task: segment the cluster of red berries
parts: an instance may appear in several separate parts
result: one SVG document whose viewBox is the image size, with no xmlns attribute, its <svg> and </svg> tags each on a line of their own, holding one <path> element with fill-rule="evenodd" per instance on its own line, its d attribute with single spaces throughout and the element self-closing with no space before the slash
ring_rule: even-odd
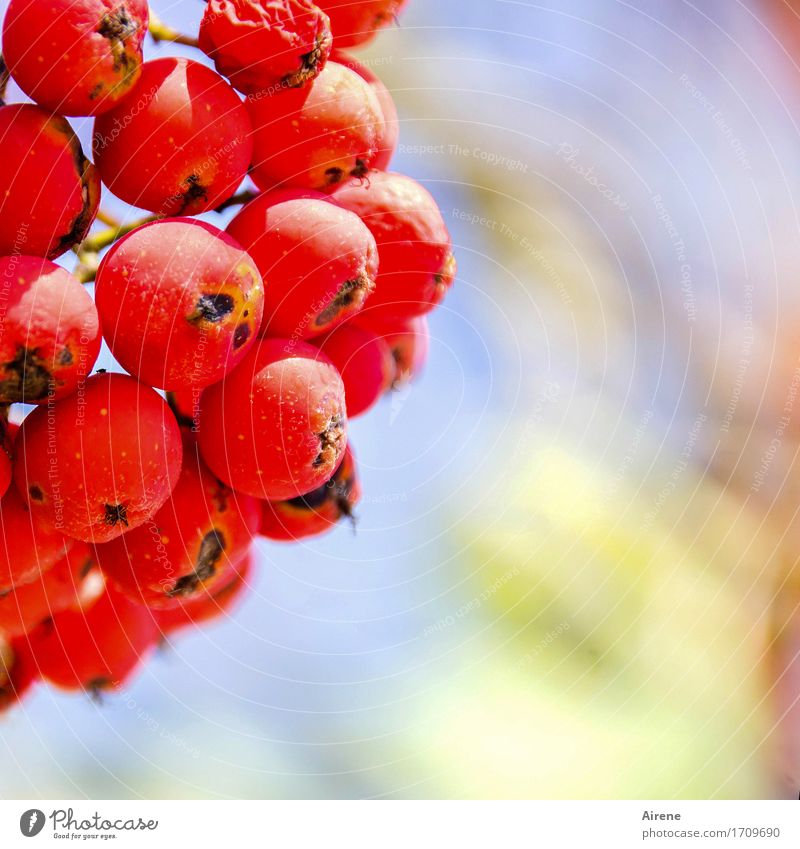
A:
<svg viewBox="0 0 800 849">
<path fill-rule="evenodd" d="M 254 536 L 290 541 L 324 532 L 352 511 L 361 493 L 354 457 L 347 442 L 347 420 L 370 409 L 384 393 L 418 374 L 427 353 L 426 313 L 442 300 L 456 269 L 447 228 L 431 195 L 413 179 L 387 170 L 398 139 L 397 114 L 390 93 L 375 75 L 339 49 L 364 43 L 395 14 L 404 0 L 208 0 L 196 43 L 217 69 L 185 58 L 142 59 L 145 34 L 191 44 L 195 40 L 154 31 L 145 0 L 10 0 L 1 36 L 6 71 L 34 103 L 0 105 L 0 533 L 0 709 L 14 702 L 40 677 L 63 688 L 96 691 L 121 687 L 150 649 L 174 630 L 226 612 L 247 587 Z M 102 184 L 117 197 L 152 214 L 134 227 L 111 225 L 111 234 L 88 235 L 98 212 Z M 243 201 L 235 193 L 249 174 L 257 187 L 224 232 L 193 216 Z M 65 116 L 94 116 L 93 163 L 87 159 Z M 121 373 L 93 372 L 104 339 Z M 80 258 L 74 274 L 52 262 L 71 248 Z M 34 405 L 18 426 L 12 404 Z M 94 281 L 94 299 L 83 284 Z"/>
</svg>

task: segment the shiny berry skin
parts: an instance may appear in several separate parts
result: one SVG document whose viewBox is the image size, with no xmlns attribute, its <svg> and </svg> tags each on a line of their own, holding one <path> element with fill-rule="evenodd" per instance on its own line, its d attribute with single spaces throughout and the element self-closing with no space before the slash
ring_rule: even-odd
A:
<svg viewBox="0 0 800 849">
<path fill-rule="evenodd" d="M 378 151 L 372 165 L 375 170 L 387 171 L 398 144 L 400 131 L 398 113 L 393 97 L 381 79 L 369 68 L 348 54 L 341 51 L 332 51 L 330 58 L 354 71 L 368 83 L 375 93 L 382 109 L 383 119 L 383 132 L 379 142 Z"/>
<path fill-rule="evenodd" d="M 68 690 L 84 690 L 94 695 L 106 691 L 120 689 L 156 644 L 158 632 L 155 620 L 148 609 L 129 600 L 108 586 L 97 600 L 86 610 L 60 612 L 31 632 L 29 637 L 31 650 L 41 676 L 56 686 Z"/>
<path fill-rule="evenodd" d="M 218 381 L 240 361 L 255 340 L 261 321 L 264 299 L 261 276 L 250 258 L 232 238 L 206 222 L 185 218 L 157 220 L 136 229 L 115 243 L 104 257 L 97 272 L 95 296 L 105 339 L 116 359 L 126 370 L 144 382 L 158 388 L 202 387 Z"/>
<path fill-rule="evenodd" d="M 253 156 L 251 176 L 260 189 L 268 190 L 282 185 L 330 192 L 350 176 L 363 178 L 375 165 L 384 137 L 383 113 L 375 92 L 358 74 L 342 65 L 329 61 L 313 82 L 303 89 L 292 89 L 270 97 L 248 99 L 246 104 L 253 128 Z"/>
<path fill-rule="evenodd" d="M 65 115 L 95 115 L 109 109 L 128 91 L 138 78 L 142 61 L 142 46 L 147 29 L 149 13 L 146 0 L 10 0 L 3 27 L 3 55 L 13 79 L 27 95 L 47 109 Z"/>
<path fill-rule="evenodd" d="M 330 52 L 332 41 L 328 18 L 311 0 L 208 0 L 199 30 L 199 47 L 214 61 L 217 71 L 228 78 L 233 86 L 246 94 L 268 96 L 284 89 L 304 86 L 317 76 L 324 66 Z"/>
<path fill-rule="evenodd" d="M 49 568 L 65 556 L 72 541 L 65 538 L 63 534 L 45 525 L 28 507 L 13 485 L 0 500 L 0 535 L 5 543 L 0 548 L 0 592 L 4 592 L 33 579 L 40 573 Z"/>
<path fill-rule="evenodd" d="M 0 292 L 4 293 L 5 310 L 0 316 L 0 403 L 22 402 L 35 404 L 60 398 L 73 392 L 90 373 L 99 353 L 101 341 L 99 320 L 93 299 L 76 278 L 63 268 L 44 258 L 18 255 L 0 258 Z"/>
<path fill-rule="evenodd" d="M 253 348 L 242 363 L 221 382 L 206 389 L 202 396 L 198 441 L 203 458 L 216 475 L 239 492 L 274 500 L 290 498 L 312 491 L 330 478 L 344 453 L 346 442 L 346 419 L 344 387 L 337 371 L 318 350 L 303 342 L 283 339 L 263 339 Z"/>
<path fill-rule="evenodd" d="M 241 244 L 253 259 L 266 283 L 266 298 L 262 336 L 309 338 L 330 329 L 358 311 L 372 291 L 378 271 L 378 255 L 374 238 L 357 216 L 331 203 L 322 195 L 310 196 L 306 193 L 289 190 L 278 190 L 258 196 L 244 207 L 228 226 L 227 232 Z"/>
<path fill-rule="evenodd" d="M 212 70 L 192 60 L 168 57 L 145 62 L 138 82 L 116 106 L 95 119 L 93 145 L 95 162 L 104 184 L 122 200 L 162 216 L 196 215 L 213 209 L 232 195 L 247 173 L 252 149 L 248 116 L 237 94 L 225 80 Z"/>
<path fill-rule="evenodd" d="M 369 329 L 349 322 L 336 328 L 328 335 L 311 340 L 331 361 L 340 373 L 344 384 L 348 417 L 352 419 L 370 409 L 384 393 L 394 378 L 395 365 L 390 349 L 385 340 Z"/>
<path fill-rule="evenodd" d="M 386 315 L 411 316 L 425 313 L 441 302 L 452 283 L 455 273 L 455 263 L 449 233 L 436 203 L 426 189 L 409 177 L 395 173 L 375 172 L 367 182 L 351 181 L 336 192 L 333 198 L 345 208 L 358 214 L 375 237 L 378 247 L 380 268 L 375 291 L 370 300 L 370 311 L 383 311 Z"/>
<path fill-rule="evenodd" d="M 146 522 L 168 498 L 179 476 L 182 454 L 179 426 L 165 401 L 152 389 L 125 375 L 104 373 L 91 376 L 81 391 L 50 405 L 37 407 L 24 421 L 16 440 L 15 485 L 28 501 L 33 516 L 73 538 L 98 543 L 110 540 Z"/>
<path fill-rule="evenodd" d="M 21 637 L 14 639 L 7 639 L 0 636 L 0 715 L 21 701 L 39 677 L 37 667 L 31 652 L 27 637 Z"/>
<path fill-rule="evenodd" d="M 393 361 L 393 367 L 391 379 L 387 388 L 399 389 L 420 375 L 427 361 L 429 350 L 429 331 L 426 317 L 396 318 L 387 317 L 380 311 L 374 312 L 368 310 L 358 316 L 357 325 L 365 328 L 376 334 L 388 345 Z"/>
<path fill-rule="evenodd" d="M 329 531 L 343 518 L 353 518 L 353 510 L 362 495 L 352 450 L 348 447 L 341 463 L 330 480 L 307 494 L 286 500 L 262 502 L 261 535 L 277 541 L 289 542 L 320 535 Z"/>
<path fill-rule="evenodd" d="M 88 231 L 96 215 L 101 193 L 100 180 L 94 166 L 85 158 L 79 140 L 66 120 L 31 104 L 9 104 L 0 108 L 0 255 L 24 254 L 56 258 L 80 242 Z"/>
<path fill-rule="evenodd" d="M 207 623 L 224 616 L 229 616 L 236 605 L 240 603 L 251 587 L 253 567 L 253 555 L 249 549 L 235 565 L 233 570 L 219 586 L 215 586 L 212 590 L 205 590 L 199 596 L 181 601 L 177 606 L 153 611 L 162 634 L 168 635 L 183 628 Z"/>
<path fill-rule="evenodd" d="M 0 633 L 13 637 L 23 635 L 57 612 L 75 607 L 79 604 L 81 585 L 94 565 L 94 557 L 87 543 L 75 542 L 64 557 L 30 581 L 15 587 L 11 592 L 0 596 Z"/>
<path fill-rule="evenodd" d="M 317 4 L 329 15 L 336 46 L 340 48 L 358 46 L 365 44 L 373 39 L 378 30 L 392 23 L 406 0 L 317 0 Z"/>
<path fill-rule="evenodd" d="M 234 572 L 234 565 L 247 551 L 259 525 L 259 508 L 256 498 L 235 493 L 217 480 L 200 458 L 195 445 L 186 445 L 181 475 L 170 497 L 151 520 L 134 530 L 95 549 L 100 566 L 109 580 L 129 598 L 152 607 L 170 607 L 208 594 L 226 583 Z"/>
</svg>

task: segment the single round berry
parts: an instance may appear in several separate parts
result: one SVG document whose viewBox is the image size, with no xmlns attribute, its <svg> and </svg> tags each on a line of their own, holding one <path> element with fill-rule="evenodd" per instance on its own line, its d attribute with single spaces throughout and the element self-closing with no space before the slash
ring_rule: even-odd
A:
<svg viewBox="0 0 800 849">
<path fill-rule="evenodd" d="M 106 342 L 122 367 L 145 383 L 159 388 L 202 387 L 218 381 L 240 361 L 256 338 L 262 317 L 264 296 L 261 277 L 252 260 L 232 238 L 208 223 L 189 219 L 165 219 L 143 225 L 116 242 L 101 261 L 96 280 L 96 301 Z"/>
<path fill-rule="evenodd" d="M 12 591 L 0 596 L 0 632 L 8 636 L 19 636 L 27 633 L 42 622 L 56 613 L 79 605 L 82 584 L 94 565 L 94 557 L 88 543 L 75 542 L 63 558 L 30 581 L 15 587 Z"/>
<path fill-rule="evenodd" d="M 83 690 L 95 695 L 104 691 L 120 689 L 147 655 L 156 645 L 158 630 L 152 614 L 148 609 L 129 600 L 108 586 L 97 600 L 87 609 L 78 611 L 69 610 L 58 613 L 34 630 L 29 637 L 31 651 L 42 677 L 58 687 L 69 690 Z"/>
<path fill-rule="evenodd" d="M 96 115 L 111 108 L 134 84 L 138 78 L 142 61 L 142 47 L 148 24 L 148 8 L 145 0 L 10 0 L 3 27 L 3 57 L 14 80 L 27 95 L 47 109 L 66 115 Z"/>
<path fill-rule="evenodd" d="M 4 542 L 0 550 L 0 594 L 33 579 L 65 556 L 72 542 L 61 533 L 38 520 L 14 487 L 10 487 L 0 501 L 0 535 Z"/>
<path fill-rule="evenodd" d="M 73 538 L 99 543 L 110 540 L 148 521 L 167 499 L 179 476 L 182 453 L 180 431 L 173 414 L 162 398 L 152 389 L 125 375 L 104 373 L 91 376 L 81 391 L 50 405 L 37 407 L 24 421 L 16 441 L 15 485 L 28 501 L 33 516 Z"/>
<path fill-rule="evenodd" d="M 378 269 L 378 256 L 374 238 L 356 215 L 328 202 L 324 196 L 286 190 L 278 190 L 258 196 L 244 207 L 228 226 L 227 232 L 243 245 L 253 259 L 267 284 L 262 336 L 309 338 L 333 327 L 360 310 L 373 288 Z"/>
<path fill-rule="evenodd" d="M 348 417 L 352 419 L 370 409 L 383 394 L 394 378 L 395 364 L 389 347 L 381 337 L 369 329 L 349 322 L 338 327 L 326 336 L 311 340 L 331 361 L 340 373 L 344 384 Z"/>
<path fill-rule="evenodd" d="M 216 586 L 211 590 L 205 590 L 198 596 L 183 600 L 176 606 L 154 611 L 159 628 L 165 636 L 183 628 L 207 623 L 225 616 L 230 616 L 235 606 L 240 603 L 251 587 L 253 564 L 253 555 L 249 549 L 235 565 L 233 571 L 220 586 Z"/>
<path fill-rule="evenodd" d="M 199 30 L 199 47 L 214 61 L 217 71 L 228 78 L 234 87 L 247 94 L 265 97 L 287 88 L 304 86 L 317 76 L 324 66 L 330 52 L 332 41 L 328 18 L 311 0 L 208 0 Z"/>
<path fill-rule="evenodd" d="M 185 446 L 183 467 L 177 484 L 170 497 L 154 516 L 143 525 L 110 542 L 95 547 L 98 561 L 106 576 L 130 599 L 155 607 L 168 607 L 212 593 L 229 581 L 234 572 L 234 565 L 248 550 L 259 523 L 259 508 L 256 498 L 235 493 L 216 478 L 198 456 L 196 446 Z"/>
<path fill-rule="evenodd" d="M 122 200 L 162 216 L 199 214 L 213 209 L 232 195 L 247 173 L 252 151 L 248 116 L 237 94 L 219 74 L 195 61 L 169 57 L 144 63 L 139 81 L 122 100 L 95 120 L 93 142 L 94 158 L 104 184 Z"/>
<path fill-rule="evenodd" d="M 261 189 L 270 189 L 283 185 L 330 192 L 350 176 L 363 178 L 375 165 L 384 137 L 383 114 L 375 92 L 357 73 L 335 62 L 328 62 L 313 82 L 305 88 L 289 90 L 270 97 L 248 99 L 246 106 L 253 125 L 253 157 L 251 176 Z"/>
<path fill-rule="evenodd" d="M 449 233 L 436 203 L 427 190 L 414 180 L 402 174 L 375 172 L 368 182 L 351 181 L 335 193 L 334 197 L 343 207 L 356 213 L 373 233 L 378 247 L 380 268 L 375 291 L 370 300 L 370 311 L 383 311 L 386 315 L 411 316 L 425 313 L 441 302 L 452 283 L 455 273 L 455 264 Z"/>
<path fill-rule="evenodd" d="M 429 331 L 426 316 L 407 318 L 390 318 L 378 313 L 368 311 L 358 317 L 358 326 L 368 329 L 380 337 L 389 348 L 394 366 L 389 384 L 386 388 L 399 389 L 420 375 L 426 363 L 429 351 Z"/>
<path fill-rule="evenodd" d="M 379 143 L 377 155 L 373 161 L 372 168 L 383 171 L 388 169 L 392 158 L 397 148 L 400 130 L 398 113 L 393 97 L 383 82 L 373 71 L 350 55 L 342 51 L 332 51 L 330 58 L 352 70 L 368 83 L 375 93 L 380 104 L 383 116 L 383 131 Z"/>
<path fill-rule="evenodd" d="M 83 240 L 95 217 L 100 199 L 100 180 L 93 165 L 84 156 L 79 140 L 66 120 L 31 104 L 9 104 L 0 108 L 0 255 L 24 254 L 56 258 Z"/>
<path fill-rule="evenodd" d="M 316 348 L 296 340 L 264 339 L 250 351 L 244 361 L 220 383 L 211 386 L 203 393 L 198 440 L 203 459 L 217 476 L 238 491 L 261 498 L 276 499 L 292 498 L 315 489 L 330 478 L 344 453 L 346 442 L 346 415 L 343 383 L 336 369 Z"/>
<path fill-rule="evenodd" d="M 99 353 L 101 341 L 99 318 L 92 298 L 75 277 L 63 268 L 44 258 L 16 255 L 0 258 L 0 295 L 6 308 L 0 315 L 0 403 L 21 402 L 35 404 L 63 397 L 73 392 L 90 373 Z"/>
<path fill-rule="evenodd" d="M 262 502 L 261 534 L 273 540 L 290 542 L 319 535 L 331 530 L 343 518 L 353 518 L 353 510 L 361 496 L 361 489 L 352 452 L 348 447 L 338 468 L 330 480 L 305 495 L 286 500 Z"/>
<path fill-rule="evenodd" d="M 350 47 L 363 45 L 372 40 L 380 29 L 392 23 L 406 0 L 317 0 L 317 4 L 329 15 L 331 27 L 337 47 Z"/>
<path fill-rule="evenodd" d="M 36 664 L 32 655 L 27 637 L 22 637 L 15 639 L 0 638 L 0 714 L 21 701 L 28 692 L 39 676 Z"/>
</svg>

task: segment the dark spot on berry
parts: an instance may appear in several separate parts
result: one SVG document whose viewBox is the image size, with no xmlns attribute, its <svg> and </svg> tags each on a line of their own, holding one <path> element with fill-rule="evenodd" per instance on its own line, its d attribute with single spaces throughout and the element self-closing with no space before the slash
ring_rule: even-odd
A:
<svg viewBox="0 0 800 849">
<path fill-rule="evenodd" d="M 192 594 L 202 582 L 209 579 L 215 574 L 217 565 L 225 550 L 226 544 L 223 533 L 215 529 L 205 535 L 201 543 L 193 572 L 178 579 L 172 589 L 166 594 L 170 597 L 179 597 Z"/>
<path fill-rule="evenodd" d="M 118 9 L 104 14 L 97 32 L 110 42 L 113 61 L 113 69 L 118 72 L 122 72 L 123 82 L 134 69 L 130 65 L 136 65 L 126 51 L 125 41 L 135 34 L 138 28 L 136 23 L 129 15 L 124 6 L 120 6 Z"/>
<path fill-rule="evenodd" d="M 82 579 L 86 578 L 91 571 L 94 564 L 93 558 L 88 558 L 81 567 L 79 574 L 79 578 Z"/>
<path fill-rule="evenodd" d="M 217 481 L 217 485 L 211 493 L 211 497 L 216 510 L 221 513 L 226 512 L 228 505 L 228 496 L 230 491 L 229 488 L 219 481 Z"/>
<path fill-rule="evenodd" d="M 5 589 L 1 591 L 0 592 L 0 599 L 4 598 L 8 596 L 13 592 L 13 588 L 8 588 L 10 589 Z"/>
<path fill-rule="evenodd" d="M 327 179 L 327 183 L 330 185 L 335 185 L 341 182 L 344 176 L 344 172 L 342 168 L 336 167 L 331 167 L 324 172 Z"/>
<path fill-rule="evenodd" d="M 314 319 L 315 328 L 322 329 L 343 314 L 354 312 L 365 300 L 374 288 L 374 280 L 366 272 L 362 272 L 358 277 L 344 282 L 328 305 L 323 308 Z"/>
<path fill-rule="evenodd" d="M 59 365 L 70 365 L 73 361 L 73 357 L 71 352 L 69 348 L 65 347 L 58 356 L 58 361 Z"/>
<path fill-rule="evenodd" d="M 178 199 L 182 200 L 181 205 L 176 214 L 181 215 L 185 213 L 191 213 L 191 211 L 199 200 L 207 200 L 208 197 L 207 190 L 202 184 L 199 177 L 195 174 L 191 174 L 184 182 L 186 186 L 185 190 L 178 195 Z"/>
<path fill-rule="evenodd" d="M 282 86 L 292 88 L 301 87 L 316 77 L 320 70 L 319 64 L 328 53 L 331 40 L 331 32 L 327 29 L 317 37 L 314 48 L 307 53 L 300 56 L 301 64 L 298 71 L 284 76 L 281 81 Z"/>
<path fill-rule="evenodd" d="M 27 349 L 23 347 L 19 347 L 13 359 L 5 364 L 5 370 L 9 375 L 7 379 L 0 382 L 0 396 L 5 400 L 13 402 L 33 402 L 47 398 L 52 384 L 52 377 L 44 362 L 38 355 L 38 349 Z"/>
<path fill-rule="evenodd" d="M 29 495 L 34 501 L 41 502 L 44 500 L 44 494 L 41 488 L 37 485 L 33 485 L 29 487 Z"/>
<path fill-rule="evenodd" d="M 93 221 L 96 207 L 95 184 L 91 179 L 93 167 L 83 153 L 79 140 L 65 121 L 65 128 L 58 128 L 67 138 L 77 174 L 81 183 L 81 209 L 73 220 L 69 230 L 60 237 L 57 245 L 49 253 L 47 257 L 53 259 L 83 240 Z"/>
<path fill-rule="evenodd" d="M 303 495 L 288 499 L 285 503 L 290 506 L 297 509 L 303 509 L 314 510 L 322 506 L 327 502 L 329 494 L 327 483 L 326 483 Z"/>
<path fill-rule="evenodd" d="M 333 464 L 336 460 L 340 453 L 339 449 L 342 444 L 345 437 L 344 421 L 342 416 L 337 414 L 331 417 L 328 425 L 324 431 L 318 434 L 320 445 L 320 451 L 311 464 L 315 468 L 328 464 Z"/>
<path fill-rule="evenodd" d="M 239 324 L 234 332 L 233 343 L 234 350 L 240 348 L 248 339 L 250 335 L 250 327 L 246 324 Z"/>
<path fill-rule="evenodd" d="M 356 165 L 350 172 L 351 176 L 358 179 L 363 179 L 369 172 L 369 167 L 365 161 L 357 157 L 356 161 Z"/>
<path fill-rule="evenodd" d="M 110 678 L 103 676 L 99 676 L 85 683 L 84 688 L 96 704 L 103 704 L 103 696 L 105 692 L 113 688 L 115 682 Z"/>
<path fill-rule="evenodd" d="M 194 323 L 201 321 L 216 323 L 221 321 L 234 310 L 235 303 L 233 297 L 227 294 L 222 293 L 220 294 L 205 294 L 200 297 L 196 303 L 194 311 L 188 317 L 189 322 Z"/>
<path fill-rule="evenodd" d="M 171 392 L 166 392 L 166 400 L 176 419 L 180 427 L 193 428 L 197 425 L 192 416 L 186 415 L 179 409 L 175 393 Z"/>
<path fill-rule="evenodd" d="M 95 100 L 102 93 L 104 86 L 103 82 L 99 82 L 93 87 L 88 96 L 90 100 Z"/>
<path fill-rule="evenodd" d="M 128 528 L 127 510 L 127 506 L 123 504 L 105 504 L 104 524 L 111 526 L 115 526 L 120 523 Z"/>
</svg>

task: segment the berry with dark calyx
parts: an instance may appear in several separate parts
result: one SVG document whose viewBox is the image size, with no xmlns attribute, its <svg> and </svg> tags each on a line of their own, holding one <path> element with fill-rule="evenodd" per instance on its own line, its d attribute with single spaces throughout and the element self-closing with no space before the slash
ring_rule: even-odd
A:
<svg viewBox="0 0 800 849">
<path fill-rule="evenodd" d="M 331 27 L 337 47 L 351 47 L 363 45 L 372 40 L 379 30 L 393 22 L 406 0 L 317 0 L 318 4 L 330 17 Z"/>
<path fill-rule="evenodd" d="M 245 94 L 268 96 L 283 89 L 304 86 L 317 76 L 324 66 L 330 52 L 332 41 L 328 18 L 311 0 L 208 0 L 199 30 L 199 47 L 214 61 L 217 71 L 228 78 L 234 87 Z"/>
<path fill-rule="evenodd" d="M 308 192 L 296 192 L 284 189 L 260 195 L 246 205 L 230 223 L 226 231 L 241 244 L 253 259 L 266 283 L 263 336 L 310 338 L 333 327 L 358 311 L 372 292 L 378 269 L 378 256 L 374 238 L 357 216 L 328 201 L 323 195 L 309 196 Z"/>
<path fill-rule="evenodd" d="M 65 556 L 72 542 L 61 533 L 45 525 L 30 510 L 15 488 L 11 486 L 0 501 L 0 535 L 4 543 L 0 549 L 0 592 L 5 592 L 16 586 L 31 580 Z"/>
<path fill-rule="evenodd" d="M 172 412 L 162 398 L 152 389 L 125 375 L 104 373 L 90 376 L 81 391 L 50 405 L 37 407 L 24 421 L 16 441 L 15 485 L 28 501 L 32 516 L 76 539 L 98 543 L 108 541 L 146 522 L 166 501 L 179 477 L 182 454 L 180 430 Z"/>
<path fill-rule="evenodd" d="M 31 652 L 27 637 L 21 637 L 14 639 L 9 639 L 4 636 L 0 636 L 0 715 L 21 701 L 39 677 L 37 667 Z"/>
<path fill-rule="evenodd" d="M 195 61 L 169 57 L 145 62 L 138 82 L 122 100 L 95 120 L 93 142 L 95 162 L 105 185 L 122 200 L 162 216 L 196 215 L 213 209 L 231 196 L 246 175 L 251 158 L 250 121 L 238 95 L 219 74 Z"/>
<path fill-rule="evenodd" d="M 151 386 L 167 389 L 206 386 L 223 378 L 244 356 L 256 338 L 262 316 L 264 297 L 261 277 L 252 260 L 230 236 L 205 222 L 183 218 L 159 220 L 143 225 L 116 242 L 104 257 L 97 272 L 95 296 L 105 339 L 116 359 L 127 371 Z"/>
<path fill-rule="evenodd" d="M 189 599 L 181 599 L 179 604 L 173 607 L 155 610 L 156 619 L 162 634 L 168 635 L 183 628 L 207 623 L 224 616 L 229 616 L 234 608 L 248 592 L 252 578 L 253 556 L 249 549 L 234 566 L 232 573 L 227 576 L 225 581 L 211 589 L 204 589 L 201 594 Z"/>
<path fill-rule="evenodd" d="M 105 691 L 120 689 L 147 655 L 156 646 L 158 631 L 152 612 L 122 596 L 111 587 L 107 588 L 87 610 L 69 610 L 57 613 L 29 634 L 30 649 L 42 677 L 58 687 L 68 690 L 83 690 L 95 696 Z"/>
<path fill-rule="evenodd" d="M 382 338 L 388 347 L 394 362 L 393 374 L 388 388 L 400 389 L 421 374 L 427 360 L 429 349 L 429 331 L 426 316 L 398 319 L 387 318 L 379 313 L 374 314 L 369 310 L 358 317 L 357 324 L 370 330 Z"/>
<path fill-rule="evenodd" d="M 90 373 L 99 353 L 101 344 L 100 327 L 97 311 L 90 295 L 75 277 L 63 268 L 41 257 L 18 255 L 0 258 L 0 292 L 6 309 L 0 316 L 0 403 L 20 402 L 37 404 L 63 397 L 73 392 Z"/>
<path fill-rule="evenodd" d="M 440 303 L 452 284 L 455 273 L 455 261 L 452 251 L 450 235 L 435 201 L 424 187 L 409 177 L 395 173 L 375 172 L 368 182 L 351 181 L 336 192 L 334 199 L 344 207 L 356 213 L 373 233 L 378 247 L 380 268 L 375 292 L 370 301 L 370 310 L 375 312 L 379 310 L 387 315 L 410 316 L 426 313 Z"/>
<path fill-rule="evenodd" d="M 340 373 L 344 384 L 348 417 L 353 418 L 369 410 L 383 394 L 394 378 L 395 364 L 390 349 L 385 340 L 369 329 L 348 321 L 325 336 L 311 340 L 331 361 Z"/>
<path fill-rule="evenodd" d="M 107 578 L 129 598 L 152 607 L 169 607 L 207 594 L 222 586 L 235 574 L 234 565 L 248 550 L 259 523 L 259 508 L 256 498 L 236 493 L 216 479 L 198 455 L 196 446 L 186 444 L 181 475 L 170 497 L 150 521 L 114 540 L 95 547 L 98 561 Z"/>
<path fill-rule="evenodd" d="M 31 104 L 9 104 L 0 107 L 0 256 L 24 254 L 56 258 L 83 240 L 96 215 L 101 193 L 100 180 L 95 168 L 84 156 L 80 143 L 66 119 Z"/>
<path fill-rule="evenodd" d="M 142 47 L 148 24 L 148 8 L 145 0 L 10 0 L 3 25 L 3 57 L 13 78 L 23 91 L 41 106 L 64 115 L 95 115 L 109 109 L 128 91 L 138 78 L 142 61 Z"/>
<path fill-rule="evenodd" d="M 344 453 L 346 442 L 346 413 L 343 383 L 336 369 L 316 348 L 297 340 L 263 339 L 253 348 L 242 363 L 221 382 L 210 387 L 203 392 L 198 441 L 203 458 L 214 473 L 237 491 L 272 500 L 291 498 L 313 490 L 331 477 Z"/>
<path fill-rule="evenodd" d="M 330 58 L 354 71 L 368 83 L 376 94 L 382 110 L 384 122 L 383 127 L 383 133 L 379 143 L 378 152 L 373 162 L 373 168 L 382 171 L 387 170 L 398 145 L 400 131 L 398 113 L 393 97 L 381 79 L 369 68 L 348 54 L 342 51 L 333 51 Z"/>
<path fill-rule="evenodd" d="M 353 510 L 362 495 L 352 450 L 348 447 L 338 468 L 330 480 L 307 494 L 286 500 L 262 502 L 262 514 L 260 534 L 274 540 L 287 542 L 316 536 L 331 530 L 343 518 L 353 519 Z"/>
<path fill-rule="evenodd" d="M 270 97 L 250 98 L 246 103 L 253 127 L 253 158 L 250 175 L 260 189 L 268 190 L 283 185 L 330 192 L 350 177 L 364 178 L 375 165 L 384 137 L 384 117 L 377 95 L 364 79 L 345 66 L 329 61 L 313 82 L 303 89 L 291 89 Z"/>
<path fill-rule="evenodd" d="M 80 598 L 81 586 L 94 565 L 94 558 L 90 547 L 85 542 L 75 542 L 63 558 L 31 580 L 0 596 L 0 633 L 13 637 L 23 635 L 57 612 L 77 606 Z"/>
</svg>

